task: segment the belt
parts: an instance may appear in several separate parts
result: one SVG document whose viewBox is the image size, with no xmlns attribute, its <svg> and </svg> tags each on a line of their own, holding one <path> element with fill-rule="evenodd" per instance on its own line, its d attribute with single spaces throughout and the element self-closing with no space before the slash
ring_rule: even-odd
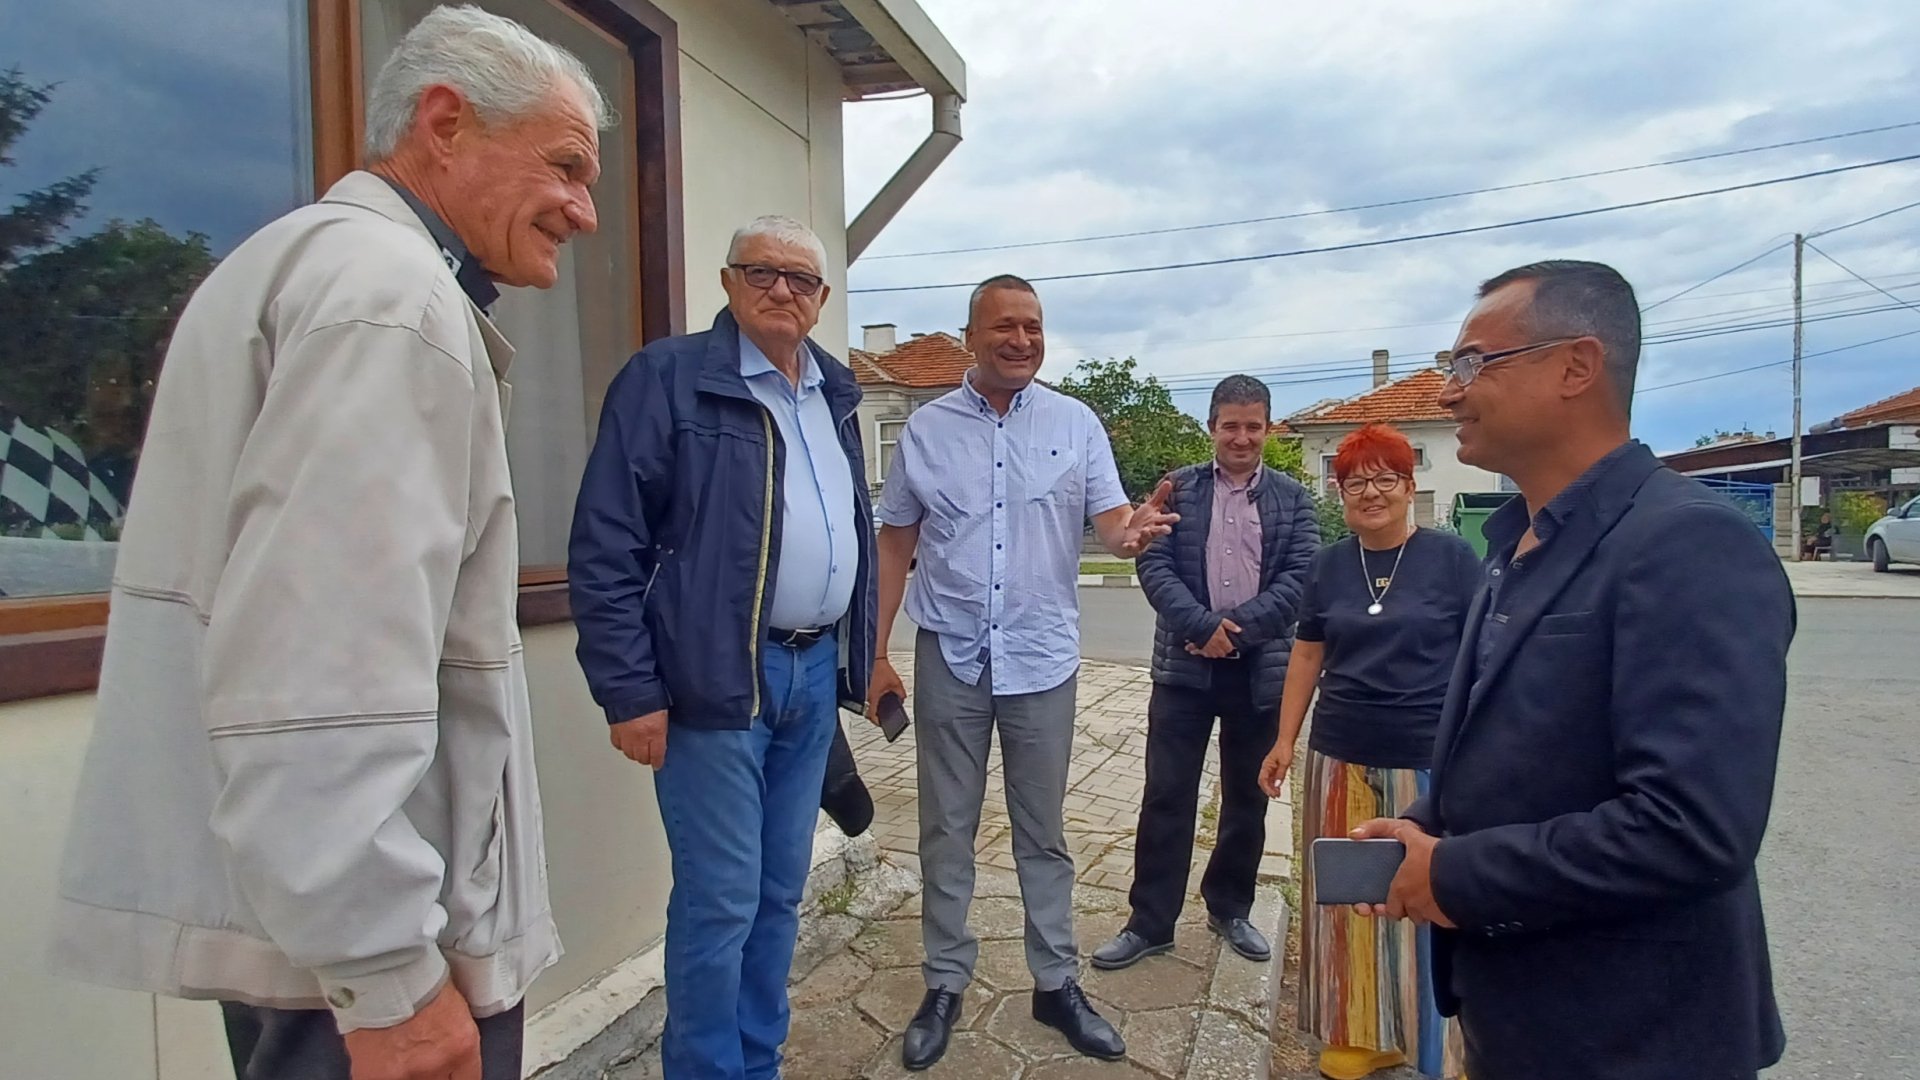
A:
<svg viewBox="0 0 1920 1080">
<path fill-rule="evenodd" d="M 788 630 L 773 628 L 768 631 L 768 640 L 775 645 L 793 649 L 800 649 L 808 647 L 822 640 L 829 632 L 829 628 L 816 627 L 802 630 Z"/>
</svg>

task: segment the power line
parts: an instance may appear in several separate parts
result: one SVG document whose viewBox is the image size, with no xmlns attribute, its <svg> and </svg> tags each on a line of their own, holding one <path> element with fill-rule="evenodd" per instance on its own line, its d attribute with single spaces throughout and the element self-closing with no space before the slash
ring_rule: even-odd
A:
<svg viewBox="0 0 1920 1080">
<path fill-rule="evenodd" d="M 1805 240 L 1802 245 L 1813 250 L 1835 266 L 1882 295 L 1894 301 L 1901 306 L 1920 313 L 1920 308 L 1898 297 L 1879 285 L 1855 272 L 1820 248 Z"/>
<path fill-rule="evenodd" d="M 1777 245 L 1734 266 L 1713 275 L 1681 291 L 1640 309 L 1642 314 L 1663 306 L 1713 282 L 1747 267 L 1773 253 L 1790 245 L 1789 241 Z"/>
<path fill-rule="evenodd" d="M 1734 375 L 1790 365 L 1794 361 L 1790 359 L 1775 361 L 1639 389 L 1635 391 L 1636 395 L 1709 381 Z M 1912 330 L 1818 352 L 1805 354 L 1800 358 L 1803 360 L 1835 354 L 1920 334 L 1920 330 Z"/>
<path fill-rule="evenodd" d="M 1659 205 L 1920 160 L 1920 153 L 1763 180 L 1680 194 L 1492 224 L 1317 247 L 1215 259 L 1033 277 L 1035 283 L 1102 278 L 1265 261 L 1308 255 L 1376 248 L 1426 240 L 1490 232 L 1523 226 L 1581 218 L 1619 211 Z M 976 281 L 900 286 L 871 287 L 848 290 L 852 294 L 877 294 L 974 288 Z"/>
<path fill-rule="evenodd" d="M 1806 238 L 1817 238 L 1848 229 L 1920 206 L 1920 200 L 1874 214 L 1868 217 L 1824 230 L 1808 234 Z"/>
<path fill-rule="evenodd" d="M 1920 126 L 1920 121 L 1908 122 L 1765 145 L 1650 162 L 1549 178 L 1454 192 L 1334 208 L 1326 208 L 1226 221 L 1066 238 L 866 256 L 867 262 L 875 261 L 1025 249 L 1206 230 L 1411 205 L 1535 187 L 1805 145 Z"/>
<path fill-rule="evenodd" d="M 1158 352 L 1180 350 L 1203 345 L 1367 333 L 1457 325 L 1458 317 L 1410 324 L 1323 329 L 1195 339 L 1171 339 L 1144 341 L 1135 346 L 1140 351 Z M 1772 304 L 1753 308 L 1675 317 L 1648 323 L 1647 327 L 1670 326 L 1728 315 L 1791 310 L 1791 304 Z M 1049 356 L 1056 359 L 1097 359 L 1113 355 L 1117 350 L 1110 348 L 1078 347 L 1060 352 L 1049 351 Z M 1786 285 L 1765 288 L 1702 294 L 1686 298 L 1687 302 L 1761 295 L 1786 290 Z M 1868 295 L 1864 292 L 1852 292 L 1810 301 L 1809 305 L 1835 303 Z M 1806 283 L 1808 289 L 1847 284 L 1847 278 Z M 1920 277 L 1920 272 L 1903 272 L 1893 275 L 1897 278 Z M 1920 287 L 1920 281 L 1893 286 L 1897 288 Z M 1124 332 L 1099 337 L 1125 337 Z"/>
<path fill-rule="evenodd" d="M 1306 385 L 1352 379 L 1370 373 L 1371 357 L 1348 360 L 1260 368 L 1184 373 L 1153 377 L 1173 393 L 1196 392 L 1210 388 L 1213 381 L 1230 374 L 1246 374 L 1260 379 L 1270 386 Z M 1678 344 L 1738 334 L 1789 327 L 1794 324 L 1790 316 L 1714 327 L 1685 329 L 1646 337 L 1644 345 Z M 1806 318 L 1805 322 L 1822 322 L 1885 313 L 1910 305 L 1899 303 L 1843 310 Z"/>
</svg>

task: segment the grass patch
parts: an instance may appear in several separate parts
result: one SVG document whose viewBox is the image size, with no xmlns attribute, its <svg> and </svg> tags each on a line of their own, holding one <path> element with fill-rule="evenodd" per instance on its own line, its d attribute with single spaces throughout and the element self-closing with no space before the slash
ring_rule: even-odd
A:
<svg viewBox="0 0 1920 1080">
<path fill-rule="evenodd" d="M 1134 575 L 1136 566 L 1132 561 L 1116 560 L 1082 559 L 1080 565 L 1080 573 L 1087 575 Z"/>
<path fill-rule="evenodd" d="M 1196 831 L 1195 847 L 1208 850 L 1215 848 L 1220 814 L 1220 800 L 1217 791 L 1200 811 L 1198 827 Z"/>
<path fill-rule="evenodd" d="M 819 910 L 824 913 L 840 915 L 848 913 L 856 893 L 856 884 L 850 873 L 840 884 L 820 894 L 818 901 Z"/>
</svg>

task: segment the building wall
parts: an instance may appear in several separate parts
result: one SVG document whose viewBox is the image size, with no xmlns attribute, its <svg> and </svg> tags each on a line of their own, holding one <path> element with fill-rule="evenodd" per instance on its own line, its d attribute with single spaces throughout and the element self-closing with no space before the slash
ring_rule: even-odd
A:
<svg viewBox="0 0 1920 1080">
<path fill-rule="evenodd" d="M 847 334 L 839 76 L 836 66 L 763 0 L 657 0 L 680 25 L 688 323 L 704 330 L 725 301 L 718 277 L 732 229 L 761 213 L 786 213 L 812 225 L 827 247 L 833 292 L 814 337 L 842 356 Z M 208 1080 L 231 1077 L 215 1007 L 69 983 L 46 974 L 43 953 L 73 789 L 94 711 L 91 694 L 0 706 L 0 899 L 0 1075 L 85 1080 Z M 603 716 L 591 701 L 573 658 L 574 630 L 560 626 L 530 629 L 525 636 L 544 800 L 552 898 L 567 955 L 539 981 L 528 1000 L 530 1014 L 659 940 L 671 876 L 649 774 L 609 748 Z"/>
<path fill-rule="evenodd" d="M 864 396 L 858 412 L 860 422 L 868 481 L 873 490 L 877 492 L 885 479 L 881 465 L 880 425 L 884 422 L 903 421 L 916 409 L 950 392 L 950 388 L 916 389 L 884 385 L 864 386 Z"/>
<path fill-rule="evenodd" d="M 827 280 L 833 289 L 812 338 L 844 360 L 847 340 L 846 261 L 840 78 L 837 66 L 764 0 L 654 0 L 679 26 L 688 329 L 705 330 L 726 301 L 719 277 L 732 231 L 753 217 L 770 213 L 786 214 L 808 224 L 819 234 L 828 252 Z"/>
<path fill-rule="evenodd" d="M 1415 447 L 1423 451 L 1425 463 L 1416 467 L 1416 491 L 1432 493 L 1433 516 L 1436 522 L 1443 523 L 1449 520 L 1454 496 L 1464 492 L 1493 492 L 1502 490 L 1499 475 L 1458 461 L 1458 443 L 1451 421 L 1396 425 Z M 1315 426 L 1301 428 L 1303 461 L 1315 478 L 1321 478 L 1322 456 L 1334 453 L 1342 439 L 1359 425 L 1340 425 L 1327 427 Z"/>
</svg>

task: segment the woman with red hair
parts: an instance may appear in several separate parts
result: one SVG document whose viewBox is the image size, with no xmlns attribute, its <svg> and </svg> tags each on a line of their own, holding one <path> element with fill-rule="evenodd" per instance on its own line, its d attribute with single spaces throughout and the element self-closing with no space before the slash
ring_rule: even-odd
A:
<svg viewBox="0 0 1920 1080">
<path fill-rule="evenodd" d="M 1306 762 L 1303 837 L 1342 837 L 1368 818 L 1396 816 L 1427 789 L 1435 732 L 1470 603 L 1480 584 L 1480 564 L 1471 547 L 1457 535 L 1416 528 L 1411 516 L 1416 457 L 1408 438 L 1390 426 L 1373 423 L 1345 437 L 1332 465 L 1351 536 L 1322 548 L 1309 570 L 1281 705 L 1279 737 L 1262 766 L 1261 786 L 1276 797 L 1293 760 L 1295 746 L 1317 691 Z M 1456 1026 L 1441 1019 L 1434 1000 L 1425 927 L 1362 916 L 1345 906 L 1319 907 L 1308 900 L 1301 913 L 1300 1028 L 1324 1042 L 1319 1069 L 1334 1080 L 1356 1080 L 1380 1069 L 1408 1063 L 1428 1077 L 1459 1077 L 1462 1057 Z M 1303 895 L 1313 896 L 1312 860 L 1305 860 Z"/>
</svg>

